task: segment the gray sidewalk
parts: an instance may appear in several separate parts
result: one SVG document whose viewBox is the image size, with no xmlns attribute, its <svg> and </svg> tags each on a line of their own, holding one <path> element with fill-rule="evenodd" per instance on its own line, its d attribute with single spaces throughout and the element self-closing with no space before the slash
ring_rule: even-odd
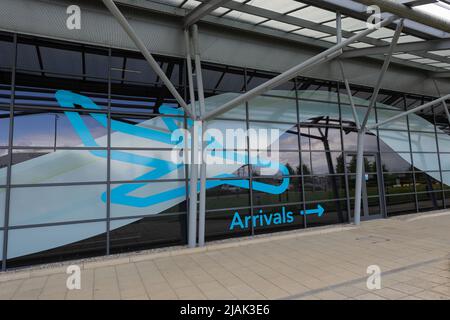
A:
<svg viewBox="0 0 450 320">
<path fill-rule="evenodd" d="M 148 255 L 101 261 L 87 265 L 81 269 L 81 290 L 67 290 L 65 268 L 48 269 L 35 272 L 25 271 L 0 275 L 0 299 L 450 299 L 450 212 L 445 212 L 365 222 L 358 228 L 332 228 L 328 231 L 312 232 L 299 231 L 294 233 L 246 242 L 234 247 L 213 245 L 206 251 L 185 251 L 178 255 L 170 254 Z M 369 290 L 365 284 L 368 276 L 366 272 L 368 265 L 378 265 L 381 269 L 381 290 Z"/>
</svg>

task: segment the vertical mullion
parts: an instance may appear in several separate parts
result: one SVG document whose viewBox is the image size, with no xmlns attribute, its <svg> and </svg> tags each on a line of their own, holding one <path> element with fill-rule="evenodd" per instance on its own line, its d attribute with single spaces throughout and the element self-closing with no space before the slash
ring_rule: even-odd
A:
<svg viewBox="0 0 450 320">
<path fill-rule="evenodd" d="M 110 225 L 111 219 L 110 221 L 111 193 L 111 102 L 112 98 L 111 85 L 111 62 L 112 58 L 111 49 L 110 47 L 108 50 L 108 95 L 107 118 L 107 188 L 106 211 L 106 216 L 107 220 L 106 227 L 106 254 L 109 255 L 110 253 Z"/>
<path fill-rule="evenodd" d="M 250 162 L 250 142 L 249 135 L 248 133 L 247 135 L 246 141 L 247 143 L 246 149 L 247 151 L 247 160 L 249 173 L 247 178 L 249 179 L 249 191 L 250 213 L 253 221 L 254 204 L 253 203 L 253 167 L 251 163 Z M 248 101 L 245 102 L 246 110 L 246 124 L 247 134 L 249 131 L 250 127 L 249 118 L 249 105 Z M 244 87 L 245 93 L 247 90 L 247 68 L 245 68 L 243 78 L 244 76 Z M 251 227 L 251 236 L 254 236 L 254 226 L 252 222 Z"/>
<path fill-rule="evenodd" d="M 298 133 L 297 138 L 299 158 L 300 169 L 301 181 L 302 205 L 302 208 L 304 212 L 306 209 L 306 202 L 304 182 L 303 161 L 302 157 L 301 136 L 300 116 L 299 103 L 299 98 L 297 82 L 298 79 L 294 79 L 295 86 L 296 108 L 296 124 Z M 306 215 L 302 215 L 303 223 L 303 228 L 306 228 Z"/>
<path fill-rule="evenodd" d="M 416 212 L 419 212 L 419 205 L 418 200 L 417 189 L 415 171 L 414 160 L 412 150 L 411 136 L 410 129 L 409 120 L 409 116 L 407 115 L 406 117 L 408 134 L 409 144 L 409 149 L 410 157 L 412 168 L 413 179 L 414 189 L 414 193 L 416 209 Z M 404 97 L 404 110 L 407 111 L 406 97 L 405 99 Z"/>
<path fill-rule="evenodd" d="M 3 249 L 2 266 L 2 270 L 5 271 L 6 270 L 6 266 L 8 243 L 9 216 L 10 202 L 11 182 L 12 160 L 13 143 L 14 109 L 15 91 L 16 77 L 17 55 L 17 34 L 14 34 L 13 39 L 14 54 L 13 63 L 11 71 L 11 85 L 10 108 L 9 130 L 8 145 L 8 155 L 7 172 L 7 176 L 5 198 L 5 205 L 4 222 L 3 229 L 4 227 L 3 238 Z"/>
<path fill-rule="evenodd" d="M 437 154 L 436 155 L 438 160 L 439 170 L 440 182 L 442 197 L 442 204 L 441 209 L 446 207 L 446 203 L 445 196 L 443 179 L 442 168 L 440 157 L 440 150 L 439 146 L 437 130 L 436 121 L 436 116 L 435 109 L 433 106 L 432 110 L 433 114 L 434 129 L 436 145 Z"/>
<path fill-rule="evenodd" d="M 297 85 L 296 87 L 295 94 L 296 94 L 296 98 L 297 120 L 297 126 L 299 135 L 298 136 L 298 141 L 300 157 L 299 161 L 300 163 L 301 170 L 300 170 L 302 185 L 302 193 L 303 211 L 306 211 L 306 202 L 305 185 L 304 181 L 305 181 L 302 156 L 302 147 L 301 130 L 302 128 L 300 124 L 300 99 Z M 307 222 L 306 215 L 303 215 L 303 227 L 307 229 Z M 311 163 L 311 149 L 310 147 L 307 151 L 310 161 L 309 165 L 312 168 Z M 308 142 L 310 145 L 310 140 L 308 137 Z"/>
<path fill-rule="evenodd" d="M 185 220 L 186 225 L 185 234 L 183 241 L 187 244 L 188 240 L 188 216 L 189 212 L 188 211 L 190 198 L 189 200 L 189 164 L 185 162 L 185 192 L 186 198 L 185 196 L 186 206 Z M 184 100 L 187 101 L 188 99 L 187 76 L 188 78 L 187 64 L 187 60 L 184 58 L 183 63 L 184 76 L 182 78 L 183 91 L 184 95 Z M 183 112 L 183 122 L 185 130 L 189 131 L 186 112 Z M 184 148 L 183 153 L 183 158 L 186 159 L 186 153 L 188 152 L 187 148 Z M 205 218 L 205 234 L 206 232 L 206 216 Z M 193 101 L 190 101 L 191 108 L 193 105 Z M 187 136 L 182 138 L 187 141 Z M 206 215 L 206 209 L 205 207 L 205 217 Z M 185 147 L 187 146 L 185 143 Z M 205 236 L 206 239 L 206 233 Z"/>
<path fill-rule="evenodd" d="M 339 120 L 340 127 L 341 145 L 341 151 L 343 165 L 346 194 L 347 214 L 348 222 L 352 221 L 351 220 L 351 205 L 349 188 L 348 175 L 346 168 L 346 156 L 344 146 L 344 136 L 343 131 L 344 133 L 342 118 L 341 100 L 340 93 L 340 84 L 341 83 L 337 82 L 337 96 L 338 100 Z"/>
</svg>

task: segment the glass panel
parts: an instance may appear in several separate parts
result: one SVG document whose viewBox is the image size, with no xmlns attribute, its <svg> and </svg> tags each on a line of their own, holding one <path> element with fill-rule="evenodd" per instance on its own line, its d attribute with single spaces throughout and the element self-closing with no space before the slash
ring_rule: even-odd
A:
<svg viewBox="0 0 450 320">
<path fill-rule="evenodd" d="M 344 173 L 344 164 L 343 160 L 342 153 L 334 152 L 302 152 L 302 158 L 303 174 L 307 175 L 310 174 L 318 175 L 323 174 L 327 174 Z"/>
<path fill-rule="evenodd" d="M 345 180 L 345 176 L 317 176 L 313 177 L 304 177 L 305 199 L 307 201 L 311 201 L 324 200 L 344 198 L 346 197 Z"/>
<path fill-rule="evenodd" d="M 242 236 L 251 236 L 251 227 L 245 225 L 246 217 L 251 217 L 251 212 L 249 208 L 245 209 L 241 209 L 237 211 L 229 210 L 222 211 L 216 212 L 207 212 L 206 215 L 205 237 L 206 241 L 211 241 L 219 239 L 230 238 Z M 242 225 L 238 225 L 241 220 L 243 223 Z"/>
<path fill-rule="evenodd" d="M 369 197 L 368 200 L 369 217 L 370 216 L 383 214 L 380 208 L 380 198 L 378 197 Z"/>
<path fill-rule="evenodd" d="M 0 188 L 0 228 L 3 228 L 4 224 L 5 204 L 6 200 L 6 189 L 4 188 Z"/>
<path fill-rule="evenodd" d="M 18 267 L 33 264 L 38 264 L 85 258 L 93 256 L 104 255 L 106 252 L 106 222 L 98 222 L 94 223 L 88 223 L 41 227 L 37 228 L 13 229 L 9 230 L 8 251 L 8 268 Z"/>
<path fill-rule="evenodd" d="M 382 151 L 409 152 L 410 150 L 409 140 L 409 136 L 408 131 L 386 130 L 379 130 L 378 135 L 380 139 L 380 146 L 382 147 Z"/>
<path fill-rule="evenodd" d="M 356 151 L 357 149 L 357 132 L 356 132 L 352 130 L 344 130 L 343 132 L 344 150 L 351 151 Z M 365 135 L 364 144 L 364 148 L 365 152 L 377 152 L 378 150 L 378 141 L 377 136 L 373 134 L 368 133 Z"/>
<path fill-rule="evenodd" d="M 394 196 L 386 196 L 386 202 L 387 212 L 389 216 L 393 216 L 407 214 L 407 213 L 416 212 L 416 204 L 414 195 L 404 194 L 406 195 Z"/>
<path fill-rule="evenodd" d="M 269 186 L 281 186 L 283 180 L 289 182 L 287 187 L 282 193 L 278 194 L 279 190 L 271 192 L 259 191 L 254 184 L 253 190 L 253 206 L 268 206 L 273 205 L 279 203 L 295 203 L 302 202 L 301 183 L 301 179 L 299 178 L 272 179 L 268 178 L 255 178 L 253 181 L 255 185 L 257 183 L 263 187 L 265 183 Z"/>
<path fill-rule="evenodd" d="M 62 150 L 26 149 L 20 150 L 14 149 L 13 153 L 12 180 L 11 184 L 36 184 L 86 182 L 99 182 L 106 181 L 107 162 L 106 158 L 107 154 L 106 150 Z"/>
<path fill-rule="evenodd" d="M 416 191 L 419 192 L 435 190 L 441 190 L 442 188 L 440 180 L 440 173 L 438 172 L 417 172 L 415 173 L 416 183 Z"/>
<path fill-rule="evenodd" d="M 368 197 L 374 196 L 378 196 L 379 194 L 379 192 L 378 179 L 376 174 L 366 174 L 366 178 L 365 176 L 366 181 L 367 193 Z"/>
<path fill-rule="evenodd" d="M 273 152 L 270 156 L 270 160 L 274 163 L 282 165 L 280 170 L 276 170 L 280 167 L 277 167 L 272 169 L 270 168 L 260 167 L 256 165 L 252 165 L 252 173 L 254 177 L 258 177 L 271 176 L 277 175 L 281 176 L 300 175 L 299 170 L 300 166 L 299 161 L 299 156 L 298 152 L 293 152 L 287 151 L 285 152 Z"/>
<path fill-rule="evenodd" d="M 266 96 L 260 97 L 249 101 L 249 120 L 274 121 L 278 121 L 282 122 L 295 123 L 297 122 L 297 118 L 296 101 L 293 99 L 284 99 L 280 95 L 289 97 L 294 94 L 290 91 L 283 91 L 279 90 L 279 92 L 272 91 L 278 97 Z"/>
<path fill-rule="evenodd" d="M 7 177 L 7 167 L 9 163 L 8 149 L 0 149 L 0 185 L 6 185 Z"/>
<path fill-rule="evenodd" d="M 411 132 L 411 139 L 412 151 L 415 152 L 435 152 L 437 151 L 436 142 L 436 137 L 434 133 L 415 132 Z"/>
<path fill-rule="evenodd" d="M 412 171 L 411 153 L 385 153 L 381 153 L 381 157 L 383 172 L 395 172 Z"/>
<path fill-rule="evenodd" d="M 9 133 L 10 115 L 11 91 L 11 73 L 7 72 L 0 71 L 0 146 L 7 146 L 8 144 Z"/>
<path fill-rule="evenodd" d="M 446 170 L 450 170 L 450 154 L 442 153 L 439 154 L 440 158 L 441 166 L 443 171 Z"/>
<path fill-rule="evenodd" d="M 231 185 L 235 182 L 238 182 L 238 180 L 222 180 L 220 186 L 207 189 L 206 194 L 206 209 L 209 210 L 229 208 L 248 207 L 250 203 L 249 189 L 239 187 L 239 186 Z M 219 181 L 215 180 L 209 180 L 209 183 L 214 184 Z"/>
<path fill-rule="evenodd" d="M 429 192 L 425 193 L 418 193 L 417 195 L 418 201 L 419 211 L 425 211 L 442 209 L 443 207 L 442 196 L 442 192 Z"/>
<path fill-rule="evenodd" d="M 141 250 L 147 250 L 153 248 L 172 245 L 183 245 L 186 241 L 186 214 L 180 215 L 157 216 L 140 219 L 113 220 L 110 224 L 110 252 L 114 254 L 117 253 Z"/>
<path fill-rule="evenodd" d="M 45 187 L 11 188 L 10 217 L 10 225 L 15 226 L 20 226 L 40 224 L 73 221 L 96 219 L 101 219 L 106 217 L 106 206 L 104 200 L 106 185 L 86 185 L 82 186 L 65 186 Z"/>
<path fill-rule="evenodd" d="M 152 182 L 114 184 L 111 185 L 111 207 L 110 211 L 111 217 L 129 217 L 140 216 L 161 215 L 171 213 L 179 213 L 186 212 L 186 183 L 183 179 L 182 181 Z"/>
<path fill-rule="evenodd" d="M 298 151 L 299 149 L 298 138 L 298 130 L 297 126 L 294 126 L 289 129 L 282 134 L 279 140 L 279 150 L 294 150 Z"/>
<path fill-rule="evenodd" d="M 303 204 L 296 204 L 297 205 L 267 207 L 261 208 L 256 207 L 253 212 L 254 221 L 255 229 L 254 227 L 255 234 L 260 234 L 304 228 L 304 217 L 300 214 L 303 209 Z"/>
<path fill-rule="evenodd" d="M 245 89 L 244 74 L 242 69 L 206 64 L 202 64 L 202 74 L 204 85 L 204 90 L 208 92 L 206 92 L 206 96 L 213 95 L 217 94 L 221 92 L 240 92 Z"/>
<path fill-rule="evenodd" d="M 17 110 L 14 114 L 14 131 L 13 142 L 14 146 L 35 147 L 76 147 L 80 146 L 93 147 L 105 147 L 107 142 L 107 128 L 91 116 L 76 114 L 76 118 L 73 123 L 68 117 L 68 113 L 52 112 L 40 112 L 28 110 Z M 85 124 L 81 128 L 77 122 L 79 118 Z M 106 114 L 99 114 L 96 116 L 106 120 Z M 92 142 L 86 145 L 90 138 Z"/>
<path fill-rule="evenodd" d="M 317 127 L 318 128 L 310 127 L 300 127 L 301 136 L 302 150 L 309 150 L 325 151 L 342 150 L 340 130 L 336 128 L 324 127 L 323 128 Z"/>
<path fill-rule="evenodd" d="M 440 171 L 438 159 L 438 155 L 434 153 L 413 153 L 412 155 L 413 157 L 414 165 L 421 170 L 426 171 Z"/>
<path fill-rule="evenodd" d="M 172 159 L 172 151 L 166 150 L 111 150 L 111 181 L 127 181 L 152 180 L 183 179 L 185 178 L 185 166 L 181 163 L 175 163 Z"/>
<path fill-rule="evenodd" d="M 307 227 L 315 227 L 327 225 L 347 222 L 348 218 L 347 205 L 345 201 L 326 201 L 328 202 L 310 203 L 306 203 L 306 210 L 317 209 L 319 204 L 324 210 L 322 216 L 315 214 L 308 214 L 306 217 L 306 223 Z"/>
<path fill-rule="evenodd" d="M 1 56 L 0 57 L 0 69 L 7 69 L 12 68 L 14 56 L 14 50 L 13 37 L 9 35 L 0 34 L 0 52 L 2 52 Z"/>
<path fill-rule="evenodd" d="M 395 194 L 410 193 L 414 192 L 414 184 L 413 175 L 409 173 L 394 173 L 390 174 L 384 174 L 385 190 L 386 194 Z"/>
</svg>

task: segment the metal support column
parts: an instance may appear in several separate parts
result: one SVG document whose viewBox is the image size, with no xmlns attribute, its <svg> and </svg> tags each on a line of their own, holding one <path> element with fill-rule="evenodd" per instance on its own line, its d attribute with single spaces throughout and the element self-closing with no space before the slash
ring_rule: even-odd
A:
<svg viewBox="0 0 450 320">
<path fill-rule="evenodd" d="M 355 225 L 359 225 L 361 218 L 362 183 L 363 182 L 364 158 L 364 142 L 367 124 L 372 110 L 375 106 L 379 91 L 380 91 L 382 82 L 385 74 L 388 68 L 394 51 L 404 25 L 404 19 L 401 19 L 398 24 L 390 46 L 389 52 L 385 59 L 372 95 L 367 111 L 358 131 L 357 146 L 357 162 L 355 182 L 355 196 L 354 219 Z"/>
<path fill-rule="evenodd" d="M 190 129 L 191 142 L 190 159 L 189 191 L 188 229 L 188 246 L 192 248 L 196 246 L 197 224 L 197 186 L 198 174 L 197 157 L 198 153 L 197 150 L 198 138 L 196 125 L 194 121 Z M 189 30 L 184 30 L 185 38 L 188 81 L 191 104 L 191 112 L 194 117 L 196 116 L 196 110 L 194 88 L 192 66 L 191 51 Z"/>
<path fill-rule="evenodd" d="M 201 148 L 200 171 L 200 195 L 199 210 L 198 233 L 198 244 L 200 247 L 204 246 L 205 240 L 205 221 L 206 199 L 206 167 L 205 158 L 206 138 L 205 133 L 207 128 L 207 124 L 206 120 L 202 120 L 201 125 Z M 200 107 L 200 117 L 205 116 L 205 103 L 201 64 L 199 45 L 198 27 L 195 23 L 192 27 L 192 34 L 195 57 L 195 72 L 197 83 L 197 89 Z"/>
</svg>

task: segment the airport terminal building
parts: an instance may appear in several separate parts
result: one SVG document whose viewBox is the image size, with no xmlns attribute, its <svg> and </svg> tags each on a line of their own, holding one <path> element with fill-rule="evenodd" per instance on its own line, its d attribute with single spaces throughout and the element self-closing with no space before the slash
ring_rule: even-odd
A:
<svg viewBox="0 0 450 320">
<path fill-rule="evenodd" d="M 406 13 L 385 11 L 380 2 L 384 24 L 380 29 L 367 31 L 367 1 L 231 0 L 227 1 L 159 0 L 77 1 L 34 0 L 3 0 L 0 13 L 0 262 L 2 270 L 35 264 L 179 245 L 274 232 L 354 222 L 355 202 L 360 205 L 356 216 L 362 220 L 387 218 L 398 215 L 450 207 L 450 117 L 444 96 L 450 93 L 450 26 L 450 8 L 445 1 L 398 1 Z M 270 175 L 249 158 L 257 153 L 250 137 L 224 155 L 233 154 L 238 162 L 202 168 L 172 161 L 173 133 L 180 128 L 190 129 L 199 118 L 208 127 L 224 132 L 228 129 L 277 129 L 280 135 L 266 143 L 269 148 L 274 139 L 279 147 L 278 171 Z M 449 18 L 428 23 L 409 18 L 407 10 L 423 13 L 423 18 L 433 16 L 419 7 L 437 6 Z M 115 5 L 148 51 L 143 53 L 109 4 Z M 67 22 L 76 12 L 67 9 L 74 4 L 80 8 L 79 29 Z M 367 32 L 342 48 L 336 47 L 363 32 Z M 277 76 L 282 78 L 269 87 L 263 85 Z M 151 53 L 157 66 L 152 66 L 146 53 Z M 195 99 L 198 107 L 190 109 Z"/>
</svg>

